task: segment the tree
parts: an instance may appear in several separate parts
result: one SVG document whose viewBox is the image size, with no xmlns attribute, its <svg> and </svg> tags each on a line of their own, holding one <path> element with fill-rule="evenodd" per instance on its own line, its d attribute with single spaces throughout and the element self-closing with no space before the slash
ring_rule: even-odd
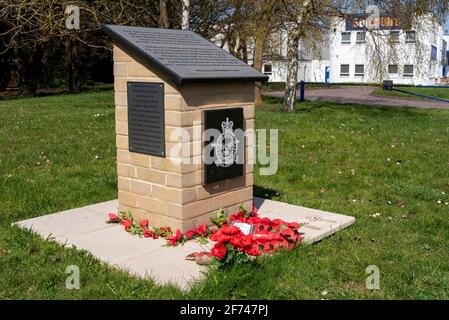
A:
<svg viewBox="0 0 449 320">
<path fill-rule="evenodd" d="M 219 36 L 223 37 L 228 29 L 228 28 L 232 23 L 233 16 L 232 12 L 233 8 L 232 0 L 190 0 L 190 20 L 189 18 L 190 29 L 194 31 L 207 39 L 216 40 Z"/>
<path fill-rule="evenodd" d="M 182 24 L 181 28 L 184 30 L 189 30 L 190 9 L 190 0 L 181 0 L 182 2 Z"/>
<path fill-rule="evenodd" d="M 306 52 L 315 56 L 319 56 L 322 46 L 326 39 L 327 33 L 329 29 L 329 24 L 331 16 L 328 8 L 338 3 L 334 0 L 283 0 L 284 8 L 286 15 L 285 25 L 288 32 L 288 40 L 287 59 L 288 63 L 287 68 L 286 89 L 284 97 L 283 108 L 284 112 L 290 112 L 294 111 L 297 93 L 297 83 L 300 54 Z"/>
<path fill-rule="evenodd" d="M 0 38 L 0 91 L 5 90 L 10 82 L 12 76 L 13 70 L 14 61 L 13 50 L 7 50 L 6 47 L 7 43 L 9 42 L 8 39 Z M 4 22 L 0 20 L 0 32 L 6 28 Z"/>
<path fill-rule="evenodd" d="M 311 0 L 293 1 L 283 0 L 287 12 L 290 16 L 290 20 L 288 22 L 288 28 L 289 30 L 287 56 L 288 61 L 286 85 L 286 90 L 284 100 L 284 111 L 289 112 L 294 111 L 294 106 L 296 102 L 296 89 L 298 76 L 299 56 L 299 43 L 305 32 L 309 21 L 312 5 Z"/>
<path fill-rule="evenodd" d="M 0 35 L 2 52 L 0 54 L 3 56 L 12 54 L 17 64 L 17 72 L 20 76 L 20 83 L 24 89 L 24 93 L 34 93 L 39 85 L 39 79 L 43 77 L 42 70 L 46 69 L 42 64 L 43 59 L 50 56 L 53 48 L 64 48 L 65 56 L 60 55 L 46 61 L 54 66 L 58 64 L 65 64 L 68 84 L 71 91 L 77 91 L 88 79 L 81 76 L 88 76 L 84 69 L 79 67 L 84 57 L 90 56 L 97 52 L 103 51 L 103 56 L 111 56 L 110 46 L 110 39 L 100 31 L 101 25 L 107 23 L 147 26 L 157 26 L 158 8 L 154 0 L 71 0 L 71 5 L 79 7 L 80 13 L 80 30 L 67 28 L 66 22 L 67 16 L 65 3 L 58 0 L 2 0 L 0 4 L 0 18 L 1 24 Z M 91 74 L 95 74 L 95 68 L 90 70 Z"/>
<path fill-rule="evenodd" d="M 252 52 L 253 61 L 252 66 L 257 70 L 262 71 L 264 59 L 264 55 L 269 37 L 279 26 L 282 19 L 280 12 L 280 4 L 279 0 L 228 0 L 228 5 L 227 9 L 223 14 L 224 19 L 220 29 L 221 33 L 222 47 L 226 46 L 229 52 L 247 63 Z M 255 84 L 255 101 L 256 105 L 262 104 L 261 91 L 261 82 Z"/>
<path fill-rule="evenodd" d="M 253 14 L 250 21 L 252 22 L 254 33 L 254 48 L 253 67 L 257 70 L 262 71 L 264 52 L 269 34 L 273 32 L 273 26 L 277 24 L 276 15 L 276 11 L 279 7 L 279 0 L 256 0 L 255 2 L 251 2 L 253 9 Z M 256 106 L 262 104 L 262 84 L 258 81 L 255 85 L 255 102 Z"/>
<path fill-rule="evenodd" d="M 159 22 L 158 24 L 160 28 L 164 28 L 167 29 L 170 27 L 170 23 L 168 17 L 167 4 L 167 0 L 159 0 Z"/>
</svg>

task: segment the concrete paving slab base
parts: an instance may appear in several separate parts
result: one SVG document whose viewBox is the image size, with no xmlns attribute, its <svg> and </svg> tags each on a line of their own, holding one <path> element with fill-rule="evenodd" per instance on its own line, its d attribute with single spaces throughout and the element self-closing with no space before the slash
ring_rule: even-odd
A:
<svg viewBox="0 0 449 320">
<path fill-rule="evenodd" d="M 99 260 L 117 268 L 128 271 L 132 275 L 143 278 L 150 277 L 160 284 L 170 283 L 176 285 L 185 290 L 194 282 L 202 279 L 206 267 L 198 266 L 195 262 L 185 260 L 185 256 L 193 252 L 210 250 L 211 245 L 201 245 L 195 241 L 186 242 L 186 245 L 173 248 L 165 247 L 166 240 L 160 239 L 156 240 L 140 238 L 126 233 L 121 225 L 113 225 L 105 223 L 109 212 L 118 213 L 118 200 L 106 202 L 30 219 L 14 223 L 19 227 L 36 233 L 45 239 L 51 239 L 65 246 L 86 250 Z M 298 222 L 305 225 L 300 229 L 305 243 L 311 244 L 321 240 L 355 223 L 355 218 L 343 215 L 291 205 L 280 202 L 255 198 L 254 201 L 260 216 L 272 219 L 278 218 L 288 222 Z"/>
</svg>

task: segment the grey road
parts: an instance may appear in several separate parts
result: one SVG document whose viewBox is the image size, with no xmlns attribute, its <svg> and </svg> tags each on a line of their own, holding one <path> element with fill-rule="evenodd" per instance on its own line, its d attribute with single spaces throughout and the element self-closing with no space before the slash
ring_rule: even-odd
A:
<svg viewBox="0 0 449 320">
<path fill-rule="evenodd" d="M 305 95 L 306 100 L 315 101 L 326 101 L 340 103 L 352 103 L 373 106 L 396 106 L 413 107 L 429 109 L 442 109 L 449 110 L 449 103 L 440 102 L 431 100 L 420 100 L 404 98 L 400 98 L 376 96 L 371 95 L 372 91 L 376 89 L 372 87 L 356 86 L 351 87 L 319 88 L 306 89 Z M 274 97 L 284 97 L 284 91 L 266 91 L 263 95 Z"/>
</svg>

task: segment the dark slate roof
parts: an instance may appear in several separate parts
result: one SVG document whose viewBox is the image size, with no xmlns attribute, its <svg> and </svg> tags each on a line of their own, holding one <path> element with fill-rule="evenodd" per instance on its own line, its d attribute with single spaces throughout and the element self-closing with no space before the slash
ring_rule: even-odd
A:
<svg viewBox="0 0 449 320">
<path fill-rule="evenodd" d="M 164 71 L 176 82 L 180 84 L 195 81 L 227 80 L 260 81 L 267 81 L 268 77 L 248 65 L 214 44 L 191 31 L 111 25 L 103 25 L 103 30 L 112 37 L 115 43 L 123 50 L 135 58 L 139 58 L 150 65 L 155 65 Z"/>
</svg>

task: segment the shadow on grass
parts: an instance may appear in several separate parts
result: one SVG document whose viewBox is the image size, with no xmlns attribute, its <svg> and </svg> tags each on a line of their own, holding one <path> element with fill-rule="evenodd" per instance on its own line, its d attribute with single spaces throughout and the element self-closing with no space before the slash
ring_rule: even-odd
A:
<svg viewBox="0 0 449 320">
<path fill-rule="evenodd" d="M 275 197 L 278 197 L 280 194 L 280 192 L 272 189 L 269 189 L 255 185 L 253 188 L 253 193 L 255 197 L 263 198 L 264 199 L 271 200 Z"/>
</svg>

